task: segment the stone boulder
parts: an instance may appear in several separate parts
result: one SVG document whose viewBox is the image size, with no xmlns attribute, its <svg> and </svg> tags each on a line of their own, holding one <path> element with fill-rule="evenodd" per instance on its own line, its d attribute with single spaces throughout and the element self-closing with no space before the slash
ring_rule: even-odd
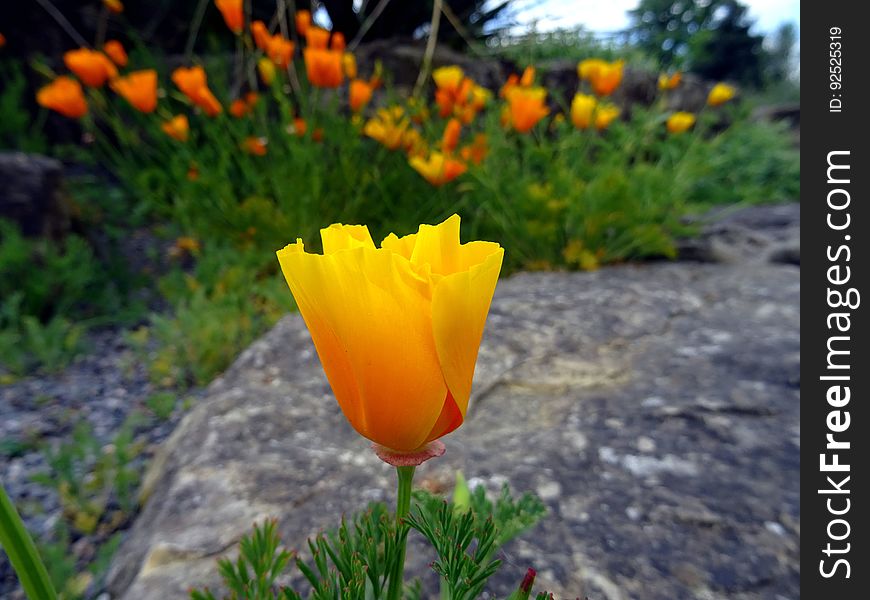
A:
<svg viewBox="0 0 870 600">
<path fill-rule="evenodd" d="M 0 218 L 8 219 L 17 224 L 26 236 L 37 236 L 60 237 L 70 229 L 70 213 L 68 203 L 63 192 L 63 166 L 58 160 L 48 157 L 20 152 L 0 152 Z"/>
<path fill-rule="evenodd" d="M 550 513 L 535 529 L 504 547 L 502 568 L 487 589 L 497 597 L 506 597 L 530 565 L 539 571 L 538 584 L 562 598 L 584 597 L 600 600 L 700 598 L 753 600 L 799 597 L 799 430 L 800 270 L 792 265 L 662 263 L 610 268 L 591 273 L 524 273 L 499 282 L 480 353 L 467 423 L 445 439 L 447 455 L 419 467 L 416 484 L 449 491 L 456 469 L 494 492 L 506 481 L 514 491 L 537 491 Z M 291 314 L 242 354 L 233 366 L 209 387 L 205 400 L 186 416 L 155 461 L 143 487 L 144 507 L 111 566 L 108 590 L 114 600 L 167 600 L 185 597 L 190 586 L 218 585 L 215 559 L 236 553 L 236 543 L 256 522 L 274 516 L 286 546 L 305 552 L 305 539 L 377 499 L 394 503 L 394 473 L 370 452 L 368 443 L 349 428 L 332 395 L 301 317 Z M 407 569 L 434 587 L 431 552 L 412 531 Z"/>
</svg>

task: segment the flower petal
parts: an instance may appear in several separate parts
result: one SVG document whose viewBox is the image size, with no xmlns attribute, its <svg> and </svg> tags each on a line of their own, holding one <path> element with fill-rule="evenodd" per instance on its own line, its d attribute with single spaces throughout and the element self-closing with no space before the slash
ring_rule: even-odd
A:
<svg viewBox="0 0 870 600">
<path fill-rule="evenodd" d="M 503 258 L 503 249 L 491 242 L 476 242 L 462 246 L 461 270 L 443 277 L 435 286 L 432 301 L 432 316 L 435 344 L 445 381 L 463 418 L 467 410 L 477 355 L 491 301 L 498 278 Z"/>
</svg>

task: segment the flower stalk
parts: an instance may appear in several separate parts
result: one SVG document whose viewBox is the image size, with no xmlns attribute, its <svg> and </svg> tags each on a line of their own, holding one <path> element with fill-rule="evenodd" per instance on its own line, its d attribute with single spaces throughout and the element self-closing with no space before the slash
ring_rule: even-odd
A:
<svg viewBox="0 0 870 600">
<path fill-rule="evenodd" d="M 400 600 L 402 596 L 404 567 L 406 550 L 406 543 L 409 526 L 403 522 L 409 513 L 413 478 L 416 467 L 412 466 L 397 466 L 398 486 L 396 517 L 398 525 L 397 531 L 398 539 L 398 555 L 389 578 L 389 584 L 387 596 L 387 600 Z"/>
<path fill-rule="evenodd" d="M 29 534 L 26 530 L 14 506 L 8 497 L 2 485 L 0 485 L 0 546 L 5 551 L 27 597 L 31 600 L 55 600 L 57 596 L 46 569 Z"/>
</svg>

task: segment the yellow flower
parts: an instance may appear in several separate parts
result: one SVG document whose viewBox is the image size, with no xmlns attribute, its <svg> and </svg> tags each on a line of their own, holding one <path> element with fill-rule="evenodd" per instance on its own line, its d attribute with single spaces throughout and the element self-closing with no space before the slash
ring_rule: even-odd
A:
<svg viewBox="0 0 870 600">
<path fill-rule="evenodd" d="M 659 75 L 658 85 L 659 89 L 664 90 L 672 90 L 676 88 L 681 81 L 682 73 L 678 71 L 670 75 L 664 74 Z"/>
<path fill-rule="evenodd" d="M 602 61 L 597 67 L 592 69 L 589 74 L 589 80 L 594 93 L 600 96 L 608 96 L 618 87 L 621 82 L 623 75 L 623 60 L 610 63 Z"/>
<path fill-rule="evenodd" d="M 401 107 L 395 106 L 395 107 L 380 109 L 377 113 L 375 117 L 371 119 L 364 125 L 363 132 L 366 136 L 373 138 L 391 150 L 399 149 L 403 144 L 404 135 L 410 124 Z"/>
<path fill-rule="evenodd" d="M 274 63 L 267 58 L 263 57 L 257 61 L 257 70 L 262 81 L 267 85 L 271 85 L 274 80 L 276 73 L 276 68 Z"/>
<path fill-rule="evenodd" d="M 581 93 L 577 93 L 572 100 L 570 113 L 572 122 L 575 127 L 579 129 L 585 129 L 589 128 L 593 120 L 593 116 L 597 103 L 597 99 L 593 96 Z"/>
<path fill-rule="evenodd" d="M 673 134 L 680 134 L 688 130 L 694 125 L 696 118 L 694 114 L 686 112 L 676 112 L 667 119 L 666 126 L 668 131 Z"/>
<path fill-rule="evenodd" d="M 378 445 L 400 453 L 411 453 L 461 426 L 466 414 L 478 349 L 503 258 L 503 250 L 497 243 L 478 241 L 459 244 L 460 217 L 454 215 L 437 226 L 421 225 L 418 233 L 399 238 L 391 233 L 377 249 L 366 227 L 335 224 L 321 231 L 324 255 L 306 253 L 301 239 L 277 252 L 280 265 L 308 329 L 339 406 L 355 430 Z"/>
<path fill-rule="evenodd" d="M 440 186 L 451 181 L 466 171 L 467 167 L 464 163 L 439 152 L 432 152 L 427 159 L 420 156 L 413 156 L 409 158 L 409 165 L 419 173 L 433 186 Z"/>
<path fill-rule="evenodd" d="M 356 79 L 358 74 L 357 63 L 355 55 L 349 52 L 345 52 L 342 57 L 342 65 L 345 76 L 351 80 Z"/>
<path fill-rule="evenodd" d="M 596 58 L 584 59 L 579 63 L 577 69 L 579 78 L 582 80 L 590 80 L 595 73 L 603 66 L 608 64 L 607 61 Z"/>
<path fill-rule="evenodd" d="M 600 131 L 606 129 L 620 114 L 620 110 L 618 107 L 611 104 L 600 104 L 597 109 L 595 115 L 595 127 Z"/>
<path fill-rule="evenodd" d="M 736 94 L 736 88 L 730 85 L 723 83 L 717 83 L 710 91 L 708 96 L 707 103 L 711 106 L 718 106 L 734 98 Z"/>
</svg>

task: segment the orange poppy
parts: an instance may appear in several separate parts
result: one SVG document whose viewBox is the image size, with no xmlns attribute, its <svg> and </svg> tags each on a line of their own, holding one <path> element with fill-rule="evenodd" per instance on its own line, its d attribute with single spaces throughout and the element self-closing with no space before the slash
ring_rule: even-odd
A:
<svg viewBox="0 0 870 600">
<path fill-rule="evenodd" d="M 248 104 L 242 99 L 236 99 L 231 103 L 228 111 L 233 117 L 237 118 L 241 118 L 247 114 L 249 110 Z"/>
<path fill-rule="evenodd" d="M 264 138 L 251 136 L 245 139 L 241 147 L 249 154 L 257 156 L 264 156 L 267 152 L 267 146 L 266 148 L 267 140 Z"/>
<path fill-rule="evenodd" d="M 307 253 L 301 239 L 277 252 L 281 268 L 307 326 L 326 375 L 341 410 L 357 432 L 377 444 L 398 453 L 413 453 L 459 427 L 466 417 L 480 341 L 505 251 L 497 243 L 476 241 L 460 245 L 460 218 L 455 214 L 437 226 L 421 225 L 417 233 L 399 238 L 392 233 L 376 248 L 366 226 L 336 224 L 321 231 L 323 255 Z"/>
<path fill-rule="evenodd" d="M 261 80 L 267 85 L 271 85 L 274 80 L 276 73 L 275 64 L 267 58 L 263 57 L 258 60 L 257 65 L 257 69 Z"/>
<path fill-rule="evenodd" d="M 621 111 L 618 107 L 608 103 L 603 103 L 598 106 L 595 115 L 595 126 L 597 130 L 602 131 L 610 126 L 611 123 L 619 117 Z"/>
<path fill-rule="evenodd" d="M 597 99 L 593 96 L 580 93 L 576 93 L 571 103 L 570 112 L 571 120 L 574 126 L 579 129 L 588 129 L 593 122 L 593 118 L 597 104 Z"/>
<path fill-rule="evenodd" d="M 172 119 L 161 124 L 161 128 L 164 133 L 175 140 L 182 142 L 186 142 L 189 136 L 189 122 L 186 115 L 175 115 Z"/>
<path fill-rule="evenodd" d="M 285 69 L 288 67 L 296 45 L 291 41 L 286 39 L 279 34 L 271 37 L 266 46 L 266 53 L 270 59 L 279 68 Z"/>
<path fill-rule="evenodd" d="M 707 101 L 709 105 L 715 107 L 729 101 L 735 97 L 737 89 L 732 86 L 724 83 L 717 83 L 709 92 Z"/>
<path fill-rule="evenodd" d="M 660 90 L 673 90 L 681 83 L 682 73 L 678 71 L 670 75 L 664 74 L 659 75 L 658 86 Z"/>
<path fill-rule="evenodd" d="M 323 49 L 327 49 L 330 37 L 330 32 L 319 27 L 308 27 L 305 34 L 307 44 L 308 48 Z"/>
<path fill-rule="evenodd" d="M 373 92 L 371 85 L 366 81 L 358 79 L 353 79 L 349 86 L 349 102 L 352 112 L 357 113 L 365 107 L 371 99 Z"/>
<path fill-rule="evenodd" d="M 236 34 L 240 34 L 244 25 L 243 0 L 215 0 L 215 4 L 221 13 L 226 24 L 231 31 Z"/>
<path fill-rule="evenodd" d="M 544 117 L 550 112 L 545 103 L 546 90 L 539 87 L 514 87 L 507 95 L 509 123 L 518 133 L 527 133 Z"/>
<path fill-rule="evenodd" d="M 102 87 L 108 79 L 117 76 L 117 70 L 114 64 L 106 55 L 101 52 L 85 48 L 76 49 L 64 53 L 64 64 L 86 85 L 92 87 Z"/>
<path fill-rule="evenodd" d="M 469 161 L 476 165 L 480 165 L 488 153 L 488 147 L 486 134 L 478 133 L 471 144 L 463 147 L 460 151 L 460 155 L 463 160 Z"/>
<path fill-rule="evenodd" d="M 260 20 L 256 20 L 251 23 L 251 31 L 256 47 L 261 50 L 265 51 L 271 36 L 264 22 Z"/>
<path fill-rule="evenodd" d="M 37 92 L 37 103 L 41 106 L 48 108 L 70 118 L 79 118 L 88 113 L 88 106 L 81 85 L 77 80 L 66 76 L 60 76 Z"/>
<path fill-rule="evenodd" d="M 351 53 L 345 52 L 342 57 L 342 65 L 344 73 L 347 78 L 352 80 L 357 78 L 358 72 L 356 57 Z"/>
<path fill-rule="evenodd" d="M 153 69 L 130 72 L 127 76 L 113 79 L 110 83 L 111 89 L 123 97 L 138 110 L 144 113 L 150 113 L 154 111 L 157 105 L 157 72 Z"/>
<path fill-rule="evenodd" d="M 207 78 L 204 70 L 200 65 L 188 68 L 184 67 L 180 67 L 174 70 L 170 78 L 176 85 L 194 104 L 198 106 L 209 116 L 215 116 L 222 111 L 222 107 L 207 85 Z"/>
<path fill-rule="evenodd" d="M 304 119 L 300 117 L 294 118 L 292 126 L 288 128 L 288 132 L 299 137 L 303 137 L 307 130 L 307 123 Z"/>
<path fill-rule="evenodd" d="M 451 118 L 446 125 L 442 138 L 442 150 L 448 154 L 452 153 L 456 148 L 458 144 L 461 132 L 461 122 L 455 118 Z"/>
<path fill-rule="evenodd" d="M 519 76 L 516 74 L 511 74 L 505 83 L 502 87 L 499 92 L 499 96 L 505 99 L 512 88 L 519 86 Z"/>
<path fill-rule="evenodd" d="M 590 72 L 589 79 L 592 88 L 596 95 L 605 96 L 612 94 L 621 82 L 623 75 L 623 69 L 624 61 L 620 60 L 612 63 L 602 61 L 597 67 Z"/>
<path fill-rule="evenodd" d="M 344 52 L 346 48 L 346 40 L 344 34 L 340 32 L 333 32 L 330 42 L 330 49 L 337 51 Z"/>
<path fill-rule="evenodd" d="M 111 12 L 115 14 L 120 14 L 124 11 L 124 6 L 120 0 L 102 0 L 103 5 Z"/>
<path fill-rule="evenodd" d="M 119 67 L 126 67 L 128 63 L 128 56 L 122 44 L 117 40 L 109 40 L 104 44 L 103 49 L 104 53 L 113 61 L 113 63 Z"/>
<path fill-rule="evenodd" d="M 518 84 L 523 87 L 531 87 L 534 83 L 535 76 L 536 70 L 534 66 L 529 66 L 525 68 Z"/>
<path fill-rule="evenodd" d="M 307 75 L 310 83 L 315 87 L 328 88 L 337 88 L 343 83 L 344 75 L 342 67 L 342 52 L 311 47 L 306 47 L 303 52 Z M 314 29 L 313 27 L 309 32 L 309 37 Z"/>
<path fill-rule="evenodd" d="M 378 110 L 374 118 L 367 121 L 363 128 L 363 133 L 379 142 L 390 150 L 396 150 L 403 146 L 406 131 L 411 127 L 402 107 L 395 106 Z"/>
<path fill-rule="evenodd" d="M 303 37 L 307 36 L 307 32 L 311 23 L 311 14 L 309 10 L 298 10 L 295 15 L 295 22 L 297 34 Z"/>
</svg>

